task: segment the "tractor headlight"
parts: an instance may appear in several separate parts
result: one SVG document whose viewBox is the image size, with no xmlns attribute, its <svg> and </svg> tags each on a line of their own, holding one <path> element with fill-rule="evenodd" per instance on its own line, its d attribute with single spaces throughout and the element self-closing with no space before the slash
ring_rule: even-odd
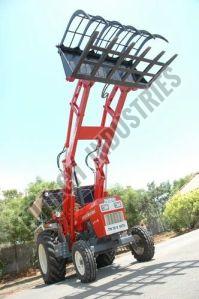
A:
<svg viewBox="0 0 199 299">
<path fill-rule="evenodd" d="M 109 205 L 107 204 L 102 204 L 101 203 L 100 208 L 102 212 L 109 210 Z"/>
<path fill-rule="evenodd" d="M 121 201 L 117 201 L 114 203 L 114 207 L 117 208 L 121 208 L 122 206 L 122 202 Z"/>
</svg>

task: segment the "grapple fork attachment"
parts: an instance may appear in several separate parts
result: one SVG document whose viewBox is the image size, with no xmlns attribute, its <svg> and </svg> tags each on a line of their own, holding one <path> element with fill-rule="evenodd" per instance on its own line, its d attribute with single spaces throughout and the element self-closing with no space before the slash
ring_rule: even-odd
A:
<svg viewBox="0 0 199 299">
<path fill-rule="evenodd" d="M 145 30 L 138 30 L 132 26 L 125 26 L 116 21 L 109 21 L 99 16 L 94 16 L 87 14 L 82 10 L 78 10 L 72 15 L 60 44 L 57 47 L 61 57 L 67 80 L 81 79 L 86 80 L 136 88 L 148 88 L 166 67 L 175 59 L 177 55 L 172 56 L 169 60 L 165 61 L 160 60 L 166 52 L 163 51 L 153 57 L 151 51 L 151 47 L 146 47 L 148 42 L 152 40 L 159 39 L 168 42 L 163 36 L 156 34 L 152 34 Z M 143 70 L 143 65 L 145 66 Z"/>
</svg>

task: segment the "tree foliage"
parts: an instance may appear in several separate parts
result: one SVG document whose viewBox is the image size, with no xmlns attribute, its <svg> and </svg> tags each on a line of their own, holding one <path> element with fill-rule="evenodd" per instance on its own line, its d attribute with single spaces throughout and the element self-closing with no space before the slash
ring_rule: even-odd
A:
<svg viewBox="0 0 199 299">
<path fill-rule="evenodd" d="M 16 244 L 28 240 L 32 239 L 32 228 L 31 223 L 27 222 L 27 213 L 24 209 L 25 199 L 22 197 L 17 195 L 16 197 L 8 198 L 6 196 L 6 198 L 1 204 L 0 230 L 0 242 L 3 243 L 7 243 Z"/>
<path fill-rule="evenodd" d="M 130 227 L 131 226 L 141 223 L 141 222 L 151 228 L 158 231 L 159 230 L 164 229 L 162 214 L 163 208 L 165 204 L 169 197 L 171 186 L 168 182 L 157 185 L 153 182 L 147 185 L 147 190 L 139 189 L 141 190 L 135 190 L 130 187 L 125 188 L 119 185 L 115 185 L 114 187 L 109 190 L 110 194 L 114 195 L 116 194 L 120 196 L 123 201 L 125 205 L 128 223 Z"/>
<path fill-rule="evenodd" d="M 163 182 L 158 185 L 153 182 L 149 183 L 146 190 L 136 190 L 131 187 L 123 187 L 117 184 L 108 191 L 112 195 L 119 195 L 123 201 L 125 206 L 129 227 L 141 223 L 142 223 L 155 230 L 165 229 L 165 224 L 168 223 L 171 227 L 176 229 L 187 226 L 192 227 L 195 223 L 196 219 L 198 216 L 198 203 L 197 199 L 198 193 L 194 193 L 190 196 L 183 197 L 178 194 L 168 201 L 168 199 L 172 196 L 186 183 L 193 177 L 190 175 L 175 181 L 171 184 L 168 182 Z M 54 182 L 47 182 L 37 177 L 36 181 L 28 185 L 26 192 L 23 194 L 14 189 L 3 191 L 4 200 L 0 200 L 0 242 L 16 244 L 32 240 L 34 231 L 36 227 L 35 218 L 28 212 L 28 208 L 42 191 L 46 190 L 59 188 L 58 184 Z M 165 209 L 165 213 L 163 214 L 164 209 Z"/>
<path fill-rule="evenodd" d="M 197 189 L 185 194 L 182 194 L 178 193 L 171 198 L 166 204 L 166 209 L 165 207 L 164 215 L 171 227 L 173 229 L 178 231 L 187 228 L 194 228 L 195 226 L 199 221 L 199 189 Z"/>
<path fill-rule="evenodd" d="M 177 180 L 174 180 L 171 192 L 171 195 L 174 195 L 176 193 L 186 184 L 193 178 L 194 174 L 190 174 Z"/>
<path fill-rule="evenodd" d="M 170 221 L 169 223 L 163 214 L 166 204 L 171 196 L 172 196 L 182 188 L 185 184 L 189 182 L 193 176 L 192 174 L 176 180 L 172 184 L 168 181 L 157 184 L 154 182 L 149 183 L 147 186 L 147 190 L 135 190 L 130 187 L 123 188 L 119 185 L 115 185 L 110 191 L 111 194 L 116 194 L 120 196 L 125 204 L 129 226 L 132 226 L 136 224 L 143 223 L 154 231 L 159 231 L 169 229 Z"/>
<path fill-rule="evenodd" d="M 3 193 L 4 200 L 7 200 L 14 199 L 18 198 L 22 196 L 22 193 L 19 192 L 15 189 L 11 189 L 9 190 L 5 190 L 1 193 Z"/>
<path fill-rule="evenodd" d="M 23 195 L 15 190 L 14 189 L 10 190 L 3 191 L 4 199 L 0 203 L 1 214 L 0 217 L 0 243 L 4 243 L 19 244 L 28 241 L 32 241 L 34 232 L 36 225 L 35 220 L 28 210 L 28 209 L 33 202 L 40 193 L 45 190 L 58 188 L 58 185 L 54 182 L 46 182 L 38 178 L 37 177 L 36 182 L 30 184 L 27 189 L 25 195 Z"/>
</svg>

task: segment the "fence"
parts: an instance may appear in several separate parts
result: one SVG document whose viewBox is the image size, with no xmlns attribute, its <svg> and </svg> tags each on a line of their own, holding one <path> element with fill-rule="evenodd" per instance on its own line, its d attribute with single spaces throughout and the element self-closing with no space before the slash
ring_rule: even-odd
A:
<svg viewBox="0 0 199 299">
<path fill-rule="evenodd" d="M 36 249 L 34 243 L 27 243 L 29 244 L 24 244 L 12 246 L 8 246 L 0 248 L 0 276 L 8 274 L 17 274 L 27 270 L 31 267 L 34 267 L 36 263 L 35 252 L 36 254 Z"/>
</svg>

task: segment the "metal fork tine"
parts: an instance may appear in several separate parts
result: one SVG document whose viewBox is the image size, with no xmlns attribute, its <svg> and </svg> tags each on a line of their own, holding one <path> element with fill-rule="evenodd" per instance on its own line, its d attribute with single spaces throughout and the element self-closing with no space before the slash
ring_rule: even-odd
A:
<svg viewBox="0 0 199 299">
<path fill-rule="evenodd" d="M 79 61 L 76 66 L 73 72 L 73 76 L 75 77 L 75 76 L 79 70 L 81 65 L 83 61 L 86 57 L 88 53 L 89 50 L 97 37 L 99 33 L 100 32 L 97 31 L 93 32 L 93 33 L 84 50 L 81 56 L 80 57 Z"/>
<path fill-rule="evenodd" d="M 152 61 L 151 59 L 151 63 L 149 63 L 147 67 L 143 70 L 143 74 L 149 71 L 156 63 L 165 53 L 165 51 L 160 52 Z M 137 80 L 136 81 L 136 82 L 140 82 L 143 78 L 145 76 L 139 76 L 141 77 Z"/>
<path fill-rule="evenodd" d="M 120 66 L 121 63 L 124 59 L 130 52 L 134 46 L 135 44 L 136 43 L 132 43 L 119 57 L 116 64 L 115 65 L 109 73 L 108 72 L 107 79 L 110 79 L 115 71 L 117 70 L 118 66 Z"/>
<path fill-rule="evenodd" d="M 161 67 L 161 68 L 149 82 L 148 81 L 149 86 L 153 83 L 162 72 L 167 68 L 170 63 L 171 65 L 171 63 L 178 55 L 176 54 L 174 55 L 166 62 L 164 66 Z"/>
<path fill-rule="evenodd" d="M 118 38 L 119 37 L 115 37 L 109 44 L 107 48 L 106 47 L 103 53 L 98 61 L 98 62 L 94 67 L 91 73 L 91 76 L 95 76 L 95 75 L 97 72 L 99 68 L 102 64 L 106 58 L 110 51 L 112 49 L 116 42 Z"/>
<path fill-rule="evenodd" d="M 149 47 L 145 49 L 141 55 L 137 58 L 136 57 L 136 61 L 135 61 L 129 71 L 128 68 L 126 74 L 122 77 L 122 81 L 125 81 L 126 79 L 129 75 L 129 74 L 133 73 L 133 71 L 135 68 L 140 62 L 142 58 L 146 56 L 146 55 L 151 49 L 151 47 Z"/>
</svg>

